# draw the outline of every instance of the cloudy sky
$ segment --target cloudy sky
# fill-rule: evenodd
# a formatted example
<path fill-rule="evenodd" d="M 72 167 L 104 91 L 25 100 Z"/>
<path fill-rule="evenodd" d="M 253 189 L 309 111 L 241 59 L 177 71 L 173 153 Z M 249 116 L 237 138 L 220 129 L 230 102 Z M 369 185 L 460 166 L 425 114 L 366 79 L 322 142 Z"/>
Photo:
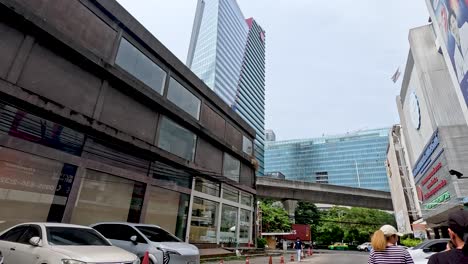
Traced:
<path fill-rule="evenodd" d="M 278 139 L 310 138 L 324 135 L 339 134 L 364 129 L 387 127 L 399 122 L 395 101 L 400 88 L 402 77 L 397 84 L 393 84 L 390 78 L 399 66 L 403 73 L 409 48 L 407 35 L 410 28 L 427 24 L 428 16 L 425 0 L 237 0 L 245 17 L 254 17 L 265 30 L 267 42 L 266 97 L 266 127 L 274 130 Z M 182 61 L 186 60 L 197 0 L 117 0 Z"/>

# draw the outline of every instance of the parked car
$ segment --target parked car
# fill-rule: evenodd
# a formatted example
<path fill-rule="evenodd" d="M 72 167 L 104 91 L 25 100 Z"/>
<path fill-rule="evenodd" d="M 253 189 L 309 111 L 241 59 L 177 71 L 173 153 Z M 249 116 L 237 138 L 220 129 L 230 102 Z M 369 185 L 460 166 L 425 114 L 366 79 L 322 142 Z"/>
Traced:
<path fill-rule="evenodd" d="M 366 252 L 370 251 L 370 250 L 372 247 L 370 242 L 365 242 L 367 243 L 364 243 L 360 245 L 357 246 L 357 249 L 360 251 L 366 251 Z"/>
<path fill-rule="evenodd" d="M 348 245 L 344 243 L 334 243 L 334 244 L 329 246 L 328 248 L 331 250 L 346 250 L 348 249 Z"/>
<path fill-rule="evenodd" d="M 155 225 L 150 225 L 115 222 L 107 222 L 105 223 L 98 223 L 91 226 L 110 240 L 113 245 L 120 247 L 133 253 L 142 258 L 145 252 L 149 252 L 150 261 L 154 264 L 156 263 L 185 264 L 200 264 L 200 256 L 198 248 L 193 245 L 184 242 L 175 236 L 166 231 L 160 227 Z"/>
<path fill-rule="evenodd" d="M 3 260 L 5 264 L 31 264 L 40 263 L 63 264 L 105 263 L 139 264 L 140 260 L 135 255 L 120 248 L 112 246 L 108 240 L 91 228 L 83 226 L 53 223 L 25 223 L 13 227 L 5 231 L 0 234 L 0 250 L 3 254 Z"/>
<path fill-rule="evenodd" d="M 416 246 L 412 248 L 409 248 L 408 251 L 412 257 L 414 261 L 415 264 L 425 264 L 427 263 L 430 256 L 436 253 L 446 250 L 447 243 L 449 242 L 449 239 L 435 239 L 433 240 L 427 240 Z"/>

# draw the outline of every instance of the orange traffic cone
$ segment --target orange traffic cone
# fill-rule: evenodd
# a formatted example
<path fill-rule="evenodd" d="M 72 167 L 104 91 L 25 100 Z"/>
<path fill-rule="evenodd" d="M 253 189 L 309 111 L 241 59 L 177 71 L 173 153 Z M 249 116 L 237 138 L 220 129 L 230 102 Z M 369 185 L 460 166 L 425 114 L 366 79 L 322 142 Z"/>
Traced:
<path fill-rule="evenodd" d="M 150 264 L 149 259 L 149 255 L 148 251 L 146 251 L 142 262 L 141 264 Z"/>
<path fill-rule="evenodd" d="M 284 257 L 285 256 L 281 256 L 280 260 L 280 264 L 285 264 Z"/>
<path fill-rule="evenodd" d="M 246 262 L 244 263 L 249 264 L 250 263 L 249 258 L 250 257 L 246 257 Z"/>
<path fill-rule="evenodd" d="M 269 260 L 269 264 L 273 264 L 272 256 L 270 256 Z"/>
<path fill-rule="evenodd" d="M 294 255 L 292 254 L 291 253 L 290 261 L 292 262 L 296 261 L 294 259 Z"/>

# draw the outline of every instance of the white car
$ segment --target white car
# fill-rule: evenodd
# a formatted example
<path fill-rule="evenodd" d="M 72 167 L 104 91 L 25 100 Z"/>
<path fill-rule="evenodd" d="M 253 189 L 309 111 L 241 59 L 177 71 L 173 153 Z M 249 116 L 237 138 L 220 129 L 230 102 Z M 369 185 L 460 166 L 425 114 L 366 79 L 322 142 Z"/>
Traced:
<path fill-rule="evenodd" d="M 145 252 L 149 252 L 150 263 L 177 264 L 200 264 L 200 254 L 197 247 L 181 240 L 160 227 L 155 225 L 138 224 L 121 222 L 108 222 L 104 223 L 98 223 L 91 226 L 112 242 L 112 244 L 135 254 L 141 258 Z"/>
<path fill-rule="evenodd" d="M 432 240 L 427 240 L 416 246 L 412 248 L 409 248 L 408 251 L 413 259 L 414 263 L 415 264 L 427 264 L 430 256 L 436 253 L 446 250 L 447 244 L 449 241 L 449 239 L 436 239 Z"/>
<path fill-rule="evenodd" d="M 0 252 L 2 252 L 4 260 L 4 264 L 84 264 L 91 263 L 95 264 L 106 263 L 133 264 L 139 264 L 140 262 L 136 255 L 111 245 L 111 243 L 95 230 L 89 227 L 68 224 L 48 223 L 25 223 L 13 227 L 5 231 L 0 234 Z"/>
<path fill-rule="evenodd" d="M 360 251 L 370 251 L 371 245 L 371 243 L 369 242 L 367 242 L 362 244 L 358 246 L 357 245 L 357 249 Z"/>

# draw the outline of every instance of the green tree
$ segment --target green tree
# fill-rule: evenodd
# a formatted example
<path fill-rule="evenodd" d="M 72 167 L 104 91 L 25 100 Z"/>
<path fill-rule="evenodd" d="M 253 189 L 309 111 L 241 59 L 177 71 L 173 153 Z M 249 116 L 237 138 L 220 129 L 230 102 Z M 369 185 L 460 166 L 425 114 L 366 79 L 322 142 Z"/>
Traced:
<path fill-rule="evenodd" d="M 262 211 L 262 232 L 283 232 L 291 230 L 291 222 L 289 218 L 288 213 L 282 207 L 276 206 L 271 203 L 260 201 L 260 207 Z"/>
<path fill-rule="evenodd" d="M 329 231 L 338 226 L 344 233 L 343 239 L 347 242 L 351 242 L 355 241 L 361 243 L 369 241 L 372 233 L 383 225 L 388 224 L 395 226 L 396 224 L 394 216 L 386 212 L 374 209 L 360 208 L 333 207 L 333 208 L 323 212 L 319 221 L 318 234 L 318 241 L 330 241 L 334 236 L 330 237 Z M 342 240 L 334 240 L 330 242 L 336 242 Z"/>
<path fill-rule="evenodd" d="M 306 224 L 310 225 L 317 224 L 319 219 L 320 219 L 320 214 L 317 208 L 314 204 L 308 202 L 304 202 L 300 201 L 299 203 L 298 201 L 297 207 L 295 211 L 295 223 L 298 224 Z"/>
<path fill-rule="evenodd" d="M 297 207 L 295 211 L 295 223 L 298 224 L 305 224 L 310 225 L 311 229 L 312 237 L 312 239 L 314 242 L 317 235 L 317 228 L 320 218 L 320 213 L 317 208 L 315 204 L 307 202 L 303 202 L 302 201 L 298 202 Z"/>

